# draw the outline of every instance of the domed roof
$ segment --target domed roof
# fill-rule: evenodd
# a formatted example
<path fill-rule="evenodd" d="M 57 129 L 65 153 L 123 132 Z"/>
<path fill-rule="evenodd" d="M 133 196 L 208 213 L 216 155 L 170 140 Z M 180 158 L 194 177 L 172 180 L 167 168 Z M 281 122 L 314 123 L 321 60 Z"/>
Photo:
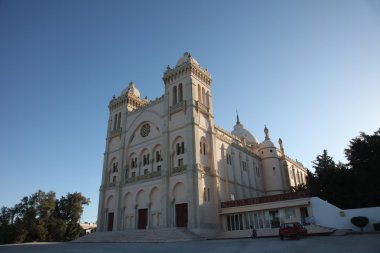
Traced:
<path fill-rule="evenodd" d="M 187 62 L 191 62 L 197 64 L 195 65 L 199 65 L 199 63 L 193 58 L 189 52 L 185 52 L 183 57 L 180 58 L 177 62 L 176 66 L 182 65 L 183 63 Z"/>
<path fill-rule="evenodd" d="M 275 146 L 271 140 L 267 139 L 266 139 L 261 143 L 260 144 L 260 148 L 274 148 Z"/>
<path fill-rule="evenodd" d="M 240 138 L 246 139 L 245 140 L 248 145 L 249 144 L 258 144 L 258 142 L 256 138 L 247 130 L 244 128 L 243 124 L 241 124 L 239 120 L 239 116 L 237 116 L 237 122 L 235 126 L 234 125 L 234 129 L 231 133 L 236 136 Z"/>
<path fill-rule="evenodd" d="M 136 97 L 140 97 L 140 93 L 133 82 L 130 82 L 128 87 L 124 89 L 121 93 L 121 95 L 123 95 L 127 93 L 128 93 L 135 96 Z"/>
<path fill-rule="evenodd" d="M 273 148 L 275 147 L 273 143 L 270 139 L 269 135 L 269 131 L 267 127 L 266 128 L 266 124 L 264 130 L 265 136 L 265 140 L 261 143 L 260 144 L 260 148 Z"/>

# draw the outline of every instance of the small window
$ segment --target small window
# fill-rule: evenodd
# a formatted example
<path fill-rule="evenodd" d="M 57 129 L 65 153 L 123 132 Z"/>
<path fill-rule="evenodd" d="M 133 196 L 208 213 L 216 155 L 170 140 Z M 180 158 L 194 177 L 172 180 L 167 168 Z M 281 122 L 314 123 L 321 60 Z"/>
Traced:
<path fill-rule="evenodd" d="M 157 166 L 157 171 L 160 172 L 161 170 L 161 165 Z"/>
<path fill-rule="evenodd" d="M 156 162 L 158 162 L 162 161 L 162 159 L 160 151 L 156 151 Z"/>
<path fill-rule="evenodd" d="M 178 101 L 179 103 L 183 101 L 183 90 L 182 83 L 180 83 L 178 87 Z"/>
<path fill-rule="evenodd" d="M 230 154 L 227 154 L 227 164 L 232 165 L 232 158 Z"/>
<path fill-rule="evenodd" d="M 175 85 L 173 88 L 173 93 L 172 91 L 173 97 L 173 105 L 176 105 L 177 103 L 177 88 Z"/>
<path fill-rule="evenodd" d="M 178 164 L 179 168 L 181 166 L 183 166 L 183 159 L 181 158 L 182 159 L 178 159 Z"/>
<path fill-rule="evenodd" d="M 144 169 L 144 175 L 148 174 L 149 173 L 148 169 Z"/>
<path fill-rule="evenodd" d="M 113 178 L 112 182 L 115 183 L 116 181 L 116 176 L 113 176 Z"/>
<path fill-rule="evenodd" d="M 132 172 L 132 177 L 133 179 L 136 175 L 136 172 Z"/>
<path fill-rule="evenodd" d="M 117 169 L 118 165 L 118 162 L 114 163 L 113 164 L 113 170 L 114 174 L 116 172 L 118 172 L 118 167 Z"/>

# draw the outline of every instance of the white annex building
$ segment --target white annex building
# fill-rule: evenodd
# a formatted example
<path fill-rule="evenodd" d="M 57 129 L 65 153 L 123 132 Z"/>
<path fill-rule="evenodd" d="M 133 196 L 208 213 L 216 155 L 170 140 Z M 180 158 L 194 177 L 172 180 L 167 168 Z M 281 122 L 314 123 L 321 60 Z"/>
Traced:
<path fill-rule="evenodd" d="M 142 98 L 133 82 L 109 103 L 109 118 L 99 201 L 98 220 L 98 231 L 121 231 L 133 229 L 144 229 L 178 227 L 185 227 L 194 233 L 213 237 L 216 233 L 247 229 L 252 226 L 258 229 L 276 228 L 286 219 L 305 219 L 311 215 L 309 196 L 291 193 L 291 187 L 306 182 L 306 170 L 301 163 L 285 155 L 282 140 L 278 140 L 279 148 L 271 141 L 268 129 L 264 127 L 265 139 L 260 142 L 243 126 L 238 117 L 232 133 L 215 125 L 211 87 L 212 79 L 207 69 L 201 67 L 187 51 L 172 69 L 168 66 L 163 75 L 165 93 L 153 102 Z"/>

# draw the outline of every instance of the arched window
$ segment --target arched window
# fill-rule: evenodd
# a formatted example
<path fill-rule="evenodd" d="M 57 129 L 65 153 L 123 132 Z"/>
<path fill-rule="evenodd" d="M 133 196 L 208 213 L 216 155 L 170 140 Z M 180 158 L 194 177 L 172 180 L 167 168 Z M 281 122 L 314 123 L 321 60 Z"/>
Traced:
<path fill-rule="evenodd" d="M 142 166 L 146 166 L 149 165 L 150 161 L 150 155 L 148 150 L 146 149 L 144 149 L 140 154 L 140 159 L 142 162 Z"/>
<path fill-rule="evenodd" d="M 182 83 L 180 83 L 178 87 L 178 101 L 179 103 L 183 101 L 183 90 Z"/>
<path fill-rule="evenodd" d="M 177 104 L 177 88 L 175 85 L 173 88 L 173 93 L 172 91 L 173 95 L 173 105 Z"/>
<path fill-rule="evenodd" d="M 206 102 L 205 94 L 205 90 L 202 86 L 202 103 L 205 104 Z"/>
<path fill-rule="evenodd" d="M 201 103 L 202 103 L 202 101 L 201 88 L 199 84 L 198 85 L 198 102 Z"/>
<path fill-rule="evenodd" d="M 207 153 L 207 149 L 206 140 L 203 136 L 200 141 L 200 154 L 205 156 Z"/>
<path fill-rule="evenodd" d="M 115 114 L 114 117 L 114 121 L 113 130 L 116 130 L 117 124 L 117 114 Z"/>
<path fill-rule="evenodd" d="M 118 119 L 118 124 L 117 129 L 120 129 L 121 123 L 121 112 L 119 112 Z"/>
<path fill-rule="evenodd" d="M 177 155 L 184 154 L 184 142 L 178 142 L 176 145 L 176 153 Z"/>
<path fill-rule="evenodd" d="M 129 164 L 131 169 L 136 168 L 137 168 L 137 157 L 135 153 L 133 153 L 129 156 L 129 160 L 128 164 Z"/>
<path fill-rule="evenodd" d="M 175 167 L 180 167 L 184 165 L 185 164 L 184 161 L 185 158 L 183 154 L 185 153 L 185 150 L 184 139 L 180 136 L 176 138 L 173 143 L 173 150 L 175 155 L 173 163 L 174 168 Z"/>

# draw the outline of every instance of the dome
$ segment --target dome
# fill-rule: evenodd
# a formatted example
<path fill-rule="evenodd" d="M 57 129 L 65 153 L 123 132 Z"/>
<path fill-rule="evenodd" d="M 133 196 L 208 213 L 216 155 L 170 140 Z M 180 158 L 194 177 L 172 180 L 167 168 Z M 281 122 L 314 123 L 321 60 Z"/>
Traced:
<path fill-rule="evenodd" d="M 187 62 L 191 62 L 197 64 L 195 65 L 199 65 L 199 63 L 192 57 L 190 53 L 186 52 L 185 52 L 183 57 L 180 58 L 177 62 L 176 66 L 182 65 L 183 64 Z"/>
<path fill-rule="evenodd" d="M 275 148 L 275 146 L 271 140 L 267 139 L 265 140 L 261 143 L 260 144 L 260 148 Z"/>
<path fill-rule="evenodd" d="M 231 133 L 236 136 L 240 138 L 246 139 L 245 140 L 248 145 L 249 144 L 258 144 L 258 142 L 256 138 L 247 130 L 244 128 L 243 123 L 242 125 L 239 121 L 239 119 L 234 127 L 234 129 Z"/>
<path fill-rule="evenodd" d="M 121 95 L 123 95 L 127 93 L 128 93 L 136 97 L 140 97 L 140 93 L 133 82 L 130 82 L 128 87 L 124 89 L 121 93 Z"/>
<path fill-rule="evenodd" d="M 273 143 L 270 139 L 269 135 L 269 131 L 267 127 L 266 128 L 266 124 L 264 130 L 265 136 L 265 140 L 261 143 L 260 144 L 260 148 L 275 148 L 274 144 Z"/>

